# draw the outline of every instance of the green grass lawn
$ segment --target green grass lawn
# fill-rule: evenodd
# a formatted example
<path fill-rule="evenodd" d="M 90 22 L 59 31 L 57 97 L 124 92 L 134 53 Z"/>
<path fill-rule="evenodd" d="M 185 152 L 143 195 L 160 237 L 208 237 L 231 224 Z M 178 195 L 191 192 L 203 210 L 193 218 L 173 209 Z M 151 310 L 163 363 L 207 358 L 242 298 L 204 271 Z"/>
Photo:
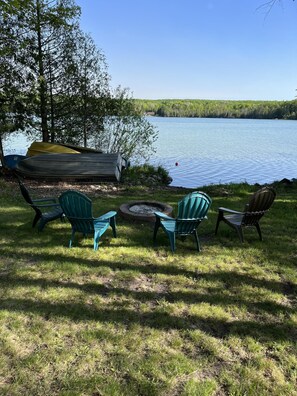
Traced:
<path fill-rule="evenodd" d="M 111 228 L 103 235 L 98 252 L 93 251 L 93 238 L 76 238 L 73 248 L 69 250 L 70 224 L 57 221 L 49 223 L 41 233 L 31 227 L 34 212 L 25 204 L 16 185 L 0 179 L 0 296 L 0 395 L 88 395 L 92 396 L 175 395 L 297 395 L 297 299 L 297 186 L 277 187 L 277 200 L 261 223 L 264 241 L 260 243 L 256 230 L 245 230 L 245 242 L 241 244 L 234 230 L 221 223 L 218 236 L 214 236 L 217 208 L 223 206 L 241 210 L 256 187 L 243 184 L 200 188 L 212 197 L 213 202 L 208 219 L 198 227 L 202 250 L 199 254 L 196 250 L 194 239 L 178 240 L 176 254 L 171 253 L 168 240 L 161 229 L 158 235 L 158 247 L 154 247 L 152 241 L 153 226 L 148 223 L 132 223 L 118 217 L 118 238 L 112 238 Z M 152 198 L 152 191 L 141 186 L 124 190 L 88 195 L 93 199 L 95 215 L 118 209 L 120 204 L 131 200 Z M 154 192 L 153 199 L 168 203 L 176 209 L 176 202 L 186 194 L 186 190 L 160 189 Z"/>

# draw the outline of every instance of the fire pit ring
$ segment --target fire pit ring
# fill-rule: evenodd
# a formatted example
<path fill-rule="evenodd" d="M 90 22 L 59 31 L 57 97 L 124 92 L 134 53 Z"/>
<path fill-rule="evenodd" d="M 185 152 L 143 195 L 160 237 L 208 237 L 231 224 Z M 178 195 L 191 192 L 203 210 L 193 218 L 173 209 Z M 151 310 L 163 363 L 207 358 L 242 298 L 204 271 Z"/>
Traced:
<path fill-rule="evenodd" d="M 167 215 L 171 215 L 173 210 L 171 206 L 161 202 L 153 201 L 133 201 L 121 205 L 119 211 L 120 214 L 123 218 L 131 220 L 137 220 L 142 221 L 155 222 L 155 217 L 154 212 L 158 211 L 163 213 Z"/>

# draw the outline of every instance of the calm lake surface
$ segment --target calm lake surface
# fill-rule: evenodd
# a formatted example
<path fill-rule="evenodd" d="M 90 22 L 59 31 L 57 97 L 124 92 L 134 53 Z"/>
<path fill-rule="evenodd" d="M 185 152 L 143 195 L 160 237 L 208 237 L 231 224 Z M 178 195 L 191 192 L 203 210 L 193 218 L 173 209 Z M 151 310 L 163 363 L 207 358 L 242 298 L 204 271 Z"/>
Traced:
<path fill-rule="evenodd" d="M 285 120 L 218 119 L 204 118 L 172 118 L 150 117 L 149 121 L 159 129 L 159 138 L 155 146 L 157 151 L 155 157 L 151 160 L 155 164 L 161 164 L 168 170 L 173 180 L 172 185 L 194 188 L 204 185 L 245 181 L 249 183 L 268 183 L 285 178 L 297 178 L 297 121 Z"/>
<path fill-rule="evenodd" d="M 150 162 L 155 165 L 163 165 L 169 172 L 173 180 L 171 185 L 193 188 L 205 185 L 231 182 L 268 183 L 285 178 L 297 178 L 297 121 L 270 120 L 221 119 L 149 117 L 149 121 L 159 129 L 159 138 L 155 145 L 156 153 Z M 19 134 L 15 134 L 12 138 L 5 142 L 5 154 L 16 153 L 25 154 L 32 141 Z"/>

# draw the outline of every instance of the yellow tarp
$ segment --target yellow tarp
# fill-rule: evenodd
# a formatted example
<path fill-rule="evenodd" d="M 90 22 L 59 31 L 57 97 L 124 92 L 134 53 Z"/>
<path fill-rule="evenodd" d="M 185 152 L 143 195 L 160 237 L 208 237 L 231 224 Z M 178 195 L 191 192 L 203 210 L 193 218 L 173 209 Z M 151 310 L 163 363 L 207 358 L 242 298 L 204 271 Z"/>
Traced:
<path fill-rule="evenodd" d="M 78 154 L 81 152 L 62 145 L 44 142 L 33 142 L 29 148 L 26 155 L 30 157 L 37 155 L 44 154 L 54 154 L 61 153 Z"/>

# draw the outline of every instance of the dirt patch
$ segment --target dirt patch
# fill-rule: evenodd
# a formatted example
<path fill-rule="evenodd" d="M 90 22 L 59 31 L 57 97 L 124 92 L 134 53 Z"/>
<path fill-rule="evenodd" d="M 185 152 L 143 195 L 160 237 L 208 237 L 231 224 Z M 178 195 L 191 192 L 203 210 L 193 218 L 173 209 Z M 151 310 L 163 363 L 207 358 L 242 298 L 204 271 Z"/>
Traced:
<path fill-rule="evenodd" d="M 168 285 L 165 283 L 156 282 L 153 278 L 145 275 L 142 275 L 138 277 L 125 284 L 125 286 L 128 290 L 136 292 L 150 292 L 166 294 L 168 291 Z"/>
<path fill-rule="evenodd" d="M 90 196 L 96 197 L 99 196 L 107 196 L 110 194 L 115 195 L 124 193 L 134 187 L 130 184 L 121 183 L 121 182 L 116 183 L 110 182 L 106 183 L 102 182 L 86 182 L 56 181 L 36 180 L 24 179 L 23 181 L 28 189 L 40 197 L 53 196 L 58 196 L 63 192 L 70 189 L 78 190 Z M 185 194 L 193 190 L 180 187 L 162 186 L 151 187 L 144 187 L 146 192 L 152 192 L 162 190 L 162 191 L 166 190 L 174 192 L 185 192 Z M 17 181 L 14 177 L 6 176 L 2 178 L 11 186 L 12 190 L 20 190 Z"/>
<path fill-rule="evenodd" d="M 25 179 L 23 181 L 27 188 L 34 193 L 35 192 L 40 196 L 58 196 L 63 192 L 67 190 L 78 190 L 88 195 L 94 196 L 99 195 L 103 195 L 120 193 L 126 190 L 127 186 L 117 183 L 91 183 L 73 182 L 61 181 L 57 182 L 45 181 L 39 181 L 35 180 Z M 19 188 L 17 180 L 13 178 L 5 178 L 5 182 L 7 182 L 11 187 L 13 189 L 19 190 Z"/>

